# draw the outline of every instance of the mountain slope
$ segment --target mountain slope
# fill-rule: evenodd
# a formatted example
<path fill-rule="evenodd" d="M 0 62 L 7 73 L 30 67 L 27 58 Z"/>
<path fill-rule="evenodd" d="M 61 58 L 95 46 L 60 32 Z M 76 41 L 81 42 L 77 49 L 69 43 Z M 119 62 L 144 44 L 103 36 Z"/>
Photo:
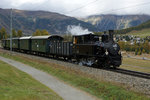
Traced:
<path fill-rule="evenodd" d="M 27 34 L 31 34 L 37 29 L 44 29 L 48 30 L 51 34 L 61 34 L 66 33 L 67 27 L 69 25 L 79 25 L 83 27 L 83 28 L 87 28 L 91 31 L 97 31 L 97 30 L 94 26 L 89 23 L 84 22 L 76 19 L 77 18 L 70 17 L 56 13 L 43 11 L 29 11 L 19 10 L 13 9 L 13 28 L 17 30 L 19 29 L 23 30 L 23 32 Z M 0 9 L 0 28 L 3 27 L 4 27 L 8 30 L 10 30 L 10 9 Z"/>
<path fill-rule="evenodd" d="M 102 31 L 112 29 L 123 29 L 131 27 L 136 26 L 150 19 L 150 16 L 148 15 L 113 15 L 110 14 L 106 15 L 96 15 L 90 16 L 86 18 L 80 19 L 84 21 L 92 24 L 95 25 L 96 29 L 97 27 L 99 31 Z"/>
<path fill-rule="evenodd" d="M 128 28 L 127 29 L 117 30 L 116 32 L 119 34 L 127 34 L 125 33 L 136 35 L 148 36 L 149 35 L 150 37 L 150 20 L 147 21 L 137 26 Z"/>

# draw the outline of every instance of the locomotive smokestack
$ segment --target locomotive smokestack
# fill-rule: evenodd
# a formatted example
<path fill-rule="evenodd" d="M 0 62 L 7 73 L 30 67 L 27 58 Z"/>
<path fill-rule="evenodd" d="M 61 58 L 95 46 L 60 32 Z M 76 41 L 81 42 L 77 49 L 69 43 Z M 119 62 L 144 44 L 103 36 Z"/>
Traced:
<path fill-rule="evenodd" d="M 104 31 L 104 34 L 106 34 L 106 31 Z"/>
<path fill-rule="evenodd" d="M 113 41 L 113 38 L 114 30 L 109 30 L 109 40 L 112 41 Z"/>

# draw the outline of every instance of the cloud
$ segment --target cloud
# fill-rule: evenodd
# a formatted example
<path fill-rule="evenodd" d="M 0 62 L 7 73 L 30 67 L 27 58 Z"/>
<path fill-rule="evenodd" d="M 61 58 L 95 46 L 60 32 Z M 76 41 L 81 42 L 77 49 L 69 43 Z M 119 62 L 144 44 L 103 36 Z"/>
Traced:
<path fill-rule="evenodd" d="M 56 12 L 63 14 L 65 14 L 71 16 L 81 17 L 94 14 L 109 14 L 107 13 L 116 14 L 150 14 L 150 4 L 149 0 L 110 0 L 73 0 L 75 1 L 69 0 L 1 0 L 0 7 L 1 8 L 13 8 L 27 10 L 43 10 L 47 11 Z M 141 5 L 139 5 L 137 4 L 141 4 L 145 2 L 149 2 L 149 3 Z M 126 9 L 115 10 L 119 8 L 124 8 Z M 134 6 L 136 5 L 138 5 L 138 6 Z"/>

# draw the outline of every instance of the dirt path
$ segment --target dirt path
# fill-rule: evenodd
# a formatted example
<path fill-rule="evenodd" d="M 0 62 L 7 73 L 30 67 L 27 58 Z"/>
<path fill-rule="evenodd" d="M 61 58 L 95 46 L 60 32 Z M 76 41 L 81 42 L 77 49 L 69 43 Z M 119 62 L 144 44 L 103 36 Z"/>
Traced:
<path fill-rule="evenodd" d="M 41 71 L 29 66 L 16 61 L 5 58 L 0 56 L 0 60 L 1 60 L 13 66 L 22 71 L 27 73 L 37 80 L 44 84 L 45 85 L 53 90 L 65 100 L 97 100 L 96 98 L 86 93 L 71 86 L 66 84 L 65 83 L 50 75 L 46 73 Z"/>

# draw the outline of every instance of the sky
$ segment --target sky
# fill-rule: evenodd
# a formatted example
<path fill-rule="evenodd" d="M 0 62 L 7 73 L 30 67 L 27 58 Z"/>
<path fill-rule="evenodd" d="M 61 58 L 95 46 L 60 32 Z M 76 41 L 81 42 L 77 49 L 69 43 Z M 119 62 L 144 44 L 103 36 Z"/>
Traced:
<path fill-rule="evenodd" d="M 42 10 L 46 11 L 55 12 L 66 15 L 76 17 L 85 17 L 90 15 L 107 14 L 145 14 L 149 14 L 150 16 L 150 0 L 0 0 L 0 8 L 8 9 L 9 8 L 24 10 L 34 10 L 32 11 L 38 10 Z"/>

